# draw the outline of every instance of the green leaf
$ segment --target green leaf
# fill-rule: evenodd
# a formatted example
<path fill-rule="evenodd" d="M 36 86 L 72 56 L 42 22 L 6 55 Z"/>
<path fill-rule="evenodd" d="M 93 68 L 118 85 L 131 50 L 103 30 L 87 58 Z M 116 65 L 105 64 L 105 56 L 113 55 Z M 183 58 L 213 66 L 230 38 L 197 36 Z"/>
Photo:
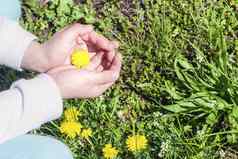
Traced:
<path fill-rule="evenodd" d="M 181 106 L 177 104 L 175 104 L 171 105 L 163 106 L 163 108 L 174 113 L 181 113 L 187 111 L 187 109 L 182 107 Z"/>
<path fill-rule="evenodd" d="M 235 134 L 231 134 L 227 135 L 227 137 L 228 143 L 233 144 L 237 143 L 237 135 Z"/>
<path fill-rule="evenodd" d="M 187 59 L 183 57 L 179 57 L 177 60 L 177 61 L 184 69 L 188 70 L 192 70 L 195 68 L 192 66 L 193 65 L 189 63 Z"/>
<path fill-rule="evenodd" d="M 233 117 L 237 119 L 238 121 L 238 106 L 234 106 L 232 110 L 232 113 Z"/>
<path fill-rule="evenodd" d="M 217 122 L 218 118 L 217 120 L 217 115 L 215 113 L 211 113 L 207 116 L 206 123 L 210 125 L 213 125 Z"/>
<path fill-rule="evenodd" d="M 167 80 L 166 82 L 165 80 L 165 84 L 166 90 L 171 96 L 173 98 L 177 100 L 183 99 L 182 98 L 182 97 L 180 93 L 175 90 L 177 89 L 173 86 L 172 82 L 171 82 Z"/>

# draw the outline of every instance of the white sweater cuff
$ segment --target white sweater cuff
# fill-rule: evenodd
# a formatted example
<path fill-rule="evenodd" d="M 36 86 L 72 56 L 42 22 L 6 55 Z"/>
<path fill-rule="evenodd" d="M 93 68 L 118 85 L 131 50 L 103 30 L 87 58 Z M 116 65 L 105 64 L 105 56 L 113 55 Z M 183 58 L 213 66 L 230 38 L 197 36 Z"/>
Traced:
<path fill-rule="evenodd" d="M 2 45 L 0 48 L 0 63 L 1 65 L 5 65 L 18 70 L 21 70 L 21 63 L 25 52 L 28 47 L 33 40 L 37 39 L 34 35 L 26 31 L 16 22 L 9 20 L 6 18 L 0 17 L 0 42 Z"/>
<path fill-rule="evenodd" d="M 23 123 L 23 127 L 20 129 L 26 129 L 24 130 L 19 130 L 23 132 L 25 131 L 26 132 L 35 128 L 39 127 L 40 125 L 52 120 L 54 120 L 60 117 L 62 113 L 63 109 L 63 102 L 61 96 L 60 91 L 56 84 L 51 77 L 45 74 L 42 74 L 31 80 L 23 80 L 25 79 L 15 82 L 12 86 L 12 88 L 16 88 L 20 90 L 22 94 L 23 102 L 23 115 L 22 113 L 23 121 L 20 123 Z"/>

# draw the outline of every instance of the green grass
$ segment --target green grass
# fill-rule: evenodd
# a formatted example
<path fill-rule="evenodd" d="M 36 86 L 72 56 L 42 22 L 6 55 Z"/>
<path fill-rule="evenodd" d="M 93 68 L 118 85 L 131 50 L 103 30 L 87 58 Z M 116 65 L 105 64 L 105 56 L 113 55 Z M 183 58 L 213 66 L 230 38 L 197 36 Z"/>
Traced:
<path fill-rule="evenodd" d="M 36 130 L 35 133 L 41 133 L 54 136 L 69 145 L 76 159 L 85 159 L 102 158 L 102 149 L 105 144 L 111 143 L 120 151 L 118 158 L 128 159 L 139 158 L 147 159 L 164 158 L 172 159 L 177 158 L 205 159 L 214 158 L 220 158 L 223 151 L 226 158 L 238 157 L 237 153 L 238 133 L 238 114 L 237 110 L 238 98 L 238 67 L 237 63 L 238 53 L 238 8 L 237 1 L 222 0 L 218 1 L 208 0 L 146 0 L 142 1 L 124 0 L 112 0 L 108 1 L 98 0 L 87 0 L 79 4 L 74 3 L 69 0 L 56 0 L 43 7 L 38 5 L 32 0 L 24 0 L 23 5 L 23 11 L 22 25 L 28 30 L 39 36 L 41 42 L 45 41 L 55 32 L 67 25 L 77 21 L 83 23 L 94 25 L 97 31 L 109 38 L 118 40 L 121 44 L 120 51 L 123 55 L 123 67 L 121 78 L 113 88 L 97 99 L 87 100 L 65 100 L 65 107 L 75 106 L 79 108 L 82 114 L 80 121 L 84 126 L 92 128 L 94 133 L 89 143 L 78 138 L 73 140 L 65 138 L 58 130 L 59 120 L 43 126 L 40 130 Z M 127 136 L 135 133 L 144 134 L 150 142 L 148 148 L 138 154 L 131 154 L 126 148 L 125 140 Z"/>

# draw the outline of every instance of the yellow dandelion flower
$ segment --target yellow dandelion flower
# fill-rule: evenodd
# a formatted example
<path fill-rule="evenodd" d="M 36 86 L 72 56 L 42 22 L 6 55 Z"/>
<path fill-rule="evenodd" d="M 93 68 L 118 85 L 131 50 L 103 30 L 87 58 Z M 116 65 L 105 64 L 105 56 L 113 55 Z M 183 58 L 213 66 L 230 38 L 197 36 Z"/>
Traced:
<path fill-rule="evenodd" d="M 73 121 L 63 121 L 60 126 L 60 128 L 59 128 L 61 133 L 66 135 L 68 137 L 73 139 L 74 138 L 78 135 L 80 135 L 81 130 L 82 126 L 79 122 Z"/>
<path fill-rule="evenodd" d="M 111 146 L 113 145 L 109 144 L 106 144 L 103 149 L 102 152 L 103 150 L 103 154 L 106 159 L 111 159 L 115 158 L 118 154 L 119 151 L 115 148 Z"/>
<path fill-rule="evenodd" d="M 86 66 L 90 63 L 90 59 L 88 51 L 85 49 L 76 49 L 73 53 L 71 57 L 71 63 L 78 68 L 81 68 Z"/>
<path fill-rule="evenodd" d="M 89 129 L 83 129 L 81 134 L 82 138 L 88 139 L 90 139 L 88 138 L 92 136 L 92 132 L 91 128 L 87 128 Z"/>
<path fill-rule="evenodd" d="M 64 112 L 64 116 L 66 121 L 77 121 L 79 116 L 80 116 L 80 114 L 79 110 L 75 107 L 69 107 L 71 108 L 67 108 Z"/>
<path fill-rule="evenodd" d="M 148 142 L 145 136 L 141 135 L 136 135 L 132 136 L 129 136 L 126 142 L 128 150 L 134 152 L 142 150 L 146 148 L 147 146 L 147 142 Z"/>

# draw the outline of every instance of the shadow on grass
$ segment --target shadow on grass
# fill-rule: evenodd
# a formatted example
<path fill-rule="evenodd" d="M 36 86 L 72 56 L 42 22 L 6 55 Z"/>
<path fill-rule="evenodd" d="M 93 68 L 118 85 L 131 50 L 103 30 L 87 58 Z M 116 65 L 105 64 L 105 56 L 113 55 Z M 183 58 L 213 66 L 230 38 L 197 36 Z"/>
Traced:
<path fill-rule="evenodd" d="M 7 67 L 1 66 L 0 67 L 0 91 L 6 90 L 10 88 L 10 87 L 13 82 L 23 78 L 28 79 L 32 77 L 33 77 L 34 73 L 33 73 L 26 71 L 17 71 Z"/>

